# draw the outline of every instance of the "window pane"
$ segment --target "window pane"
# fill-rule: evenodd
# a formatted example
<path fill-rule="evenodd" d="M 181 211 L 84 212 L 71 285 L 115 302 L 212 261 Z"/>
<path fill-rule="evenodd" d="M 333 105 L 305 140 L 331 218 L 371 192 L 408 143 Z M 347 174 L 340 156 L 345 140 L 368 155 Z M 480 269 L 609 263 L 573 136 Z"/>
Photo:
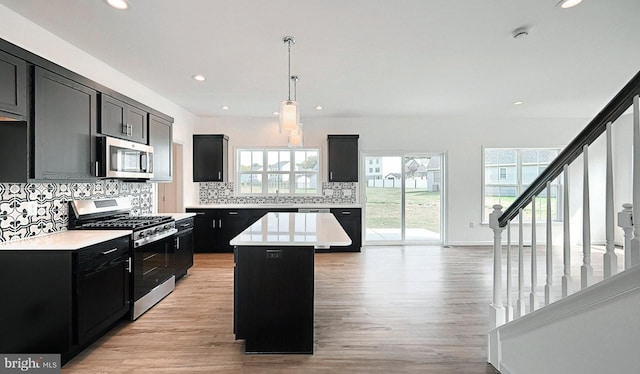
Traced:
<path fill-rule="evenodd" d="M 289 182 L 290 178 L 288 174 L 276 174 L 268 173 L 268 193 L 289 193 Z"/>
<path fill-rule="evenodd" d="M 517 152 L 518 151 L 509 149 L 510 150 L 499 150 L 498 153 L 498 163 L 502 165 L 507 164 L 515 164 L 517 160 Z"/>
<path fill-rule="evenodd" d="M 522 168 L 522 183 L 525 184 L 529 184 L 534 181 L 537 176 L 538 176 L 539 169 L 537 165 L 527 166 L 523 165 Z"/>
<path fill-rule="evenodd" d="M 240 174 L 240 193 L 262 193 L 262 175 L 254 173 L 249 173 L 245 174 Z"/>
<path fill-rule="evenodd" d="M 261 151 L 246 151 L 242 150 L 239 152 L 240 164 L 240 172 L 251 171 L 258 171 L 262 170 L 263 166 L 263 159 Z"/>
<path fill-rule="evenodd" d="M 533 163 L 537 163 L 538 161 L 538 151 L 536 150 L 522 150 L 522 160 L 523 164 Z"/>
<path fill-rule="evenodd" d="M 268 171 L 290 171 L 290 151 L 268 151 Z"/>
<path fill-rule="evenodd" d="M 295 173 L 295 193 L 316 193 L 318 190 L 318 178 L 317 174 L 301 173 Z"/>
<path fill-rule="evenodd" d="M 310 170 L 318 171 L 318 151 L 296 151 L 294 156 L 295 158 L 294 162 L 296 171 L 304 171 Z"/>

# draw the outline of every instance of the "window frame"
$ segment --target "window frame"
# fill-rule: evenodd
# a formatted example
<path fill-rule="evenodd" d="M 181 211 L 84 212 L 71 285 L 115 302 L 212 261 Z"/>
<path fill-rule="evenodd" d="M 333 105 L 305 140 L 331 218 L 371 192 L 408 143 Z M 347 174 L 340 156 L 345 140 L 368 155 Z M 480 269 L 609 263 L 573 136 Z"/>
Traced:
<path fill-rule="evenodd" d="M 487 187 L 512 187 L 516 188 L 516 198 L 522 194 L 531 183 L 523 184 L 523 177 L 522 173 L 523 165 L 530 166 L 533 164 L 523 162 L 522 155 L 524 151 L 556 151 L 558 155 L 564 147 L 558 146 L 528 147 L 495 147 L 482 146 L 481 169 L 482 180 L 481 193 L 481 224 L 488 225 L 489 221 L 488 216 L 485 216 L 486 193 Z M 511 150 L 516 151 L 515 171 L 516 175 L 516 183 L 502 184 L 487 184 L 486 177 L 486 150 Z M 552 218 L 554 222 L 562 222 L 563 218 L 562 206 L 564 197 L 562 174 L 551 182 L 551 186 L 555 191 L 556 195 L 555 210 L 555 214 Z M 542 210 L 540 205 L 536 204 L 536 219 Z M 498 178 L 500 175 L 500 169 L 503 165 L 499 163 L 495 165 L 498 169 Z M 541 164 L 539 161 L 535 164 L 538 166 L 538 176 L 541 172 L 540 168 Z M 523 224 L 531 224 L 531 219 L 524 219 Z M 546 189 L 539 196 L 546 199 Z M 503 211 L 507 210 L 508 206 L 503 206 Z M 546 168 L 554 159 L 548 161 Z M 513 222 L 519 222 L 517 216 Z M 540 222 L 538 218 L 537 222 Z"/>
<path fill-rule="evenodd" d="M 290 147 L 239 147 L 235 149 L 235 161 L 236 187 L 235 196 L 272 196 L 276 195 L 287 196 L 320 196 L 322 192 L 321 172 L 322 162 L 321 148 L 317 147 L 289 148 Z M 264 170 L 243 172 L 241 169 L 241 152 L 262 152 L 262 164 Z M 315 171 L 303 170 L 295 170 L 295 153 L 300 151 L 309 152 L 317 152 L 317 167 Z M 269 152 L 285 152 L 289 152 L 290 170 L 269 170 L 268 165 L 268 158 Z M 296 177 L 302 175 L 315 176 L 317 183 L 315 192 L 306 193 L 304 192 L 295 192 L 296 188 Z M 275 193 L 269 191 L 269 175 L 287 175 L 289 178 L 289 192 L 283 192 L 279 190 Z M 253 175 L 261 175 L 262 181 L 261 191 L 242 192 L 241 181 L 243 175 Z"/>

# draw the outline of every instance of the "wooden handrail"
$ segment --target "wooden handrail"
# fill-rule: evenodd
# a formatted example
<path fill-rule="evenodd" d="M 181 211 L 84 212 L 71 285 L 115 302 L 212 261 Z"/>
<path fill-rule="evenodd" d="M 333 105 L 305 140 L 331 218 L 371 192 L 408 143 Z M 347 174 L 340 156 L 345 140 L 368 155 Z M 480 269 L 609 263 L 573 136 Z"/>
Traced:
<path fill-rule="evenodd" d="M 524 208 L 529 204 L 534 196 L 536 196 L 545 188 L 547 181 L 553 181 L 556 177 L 562 173 L 564 165 L 568 165 L 581 155 L 583 150 L 583 145 L 589 145 L 599 137 L 606 129 L 607 123 L 616 121 L 632 104 L 633 97 L 640 94 L 640 70 L 624 87 L 564 149 L 559 154 L 532 183 L 506 210 L 500 217 L 498 221 L 500 227 L 505 227 L 507 223 L 517 216 L 519 209 Z"/>

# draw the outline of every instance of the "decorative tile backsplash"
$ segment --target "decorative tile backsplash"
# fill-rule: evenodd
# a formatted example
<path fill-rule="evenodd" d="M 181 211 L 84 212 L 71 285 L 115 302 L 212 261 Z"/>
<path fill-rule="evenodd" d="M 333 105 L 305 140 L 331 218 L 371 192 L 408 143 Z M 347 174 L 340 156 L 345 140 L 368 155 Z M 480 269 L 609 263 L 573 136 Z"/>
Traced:
<path fill-rule="evenodd" d="M 357 190 L 358 182 L 326 182 L 322 183 L 322 195 L 307 196 L 267 195 L 248 195 L 236 196 L 234 193 L 234 182 L 201 182 L 199 185 L 199 204 L 203 205 L 210 204 L 356 204 L 358 195 Z"/>
<path fill-rule="evenodd" d="M 41 235 L 66 230 L 69 222 L 68 202 L 72 200 L 85 199 L 94 199 L 130 196 L 133 215 L 152 214 L 153 185 L 149 183 L 126 182 L 107 179 L 109 180 L 100 180 L 94 183 L 38 183 L 18 184 L 0 183 L 0 242 Z M 37 214 L 33 216 L 28 215 L 28 205 L 35 201 Z"/>

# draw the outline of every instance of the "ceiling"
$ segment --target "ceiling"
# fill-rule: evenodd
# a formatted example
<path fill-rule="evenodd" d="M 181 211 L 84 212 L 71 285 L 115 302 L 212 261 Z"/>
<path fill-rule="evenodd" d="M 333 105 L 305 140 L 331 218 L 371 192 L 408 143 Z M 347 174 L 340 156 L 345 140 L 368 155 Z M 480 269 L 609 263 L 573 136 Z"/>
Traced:
<path fill-rule="evenodd" d="M 640 0 L 585 0 L 575 8 L 561 9 L 555 0 L 237 0 L 130 0 L 131 9 L 117 12 L 101 0 L 0 0 L 3 4 L 200 117 L 235 116 L 271 117 L 288 94 L 287 49 L 281 37 L 292 34 L 298 42 L 291 48 L 292 73 L 300 76 L 297 91 L 303 117 L 399 117 L 438 116 L 532 118 L 551 117 L 593 117 L 640 68 Z M 514 39 L 512 31 L 523 26 L 530 28 L 528 37 Z M 198 82 L 190 78 L 195 74 L 205 75 L 206 81 Z"/>

